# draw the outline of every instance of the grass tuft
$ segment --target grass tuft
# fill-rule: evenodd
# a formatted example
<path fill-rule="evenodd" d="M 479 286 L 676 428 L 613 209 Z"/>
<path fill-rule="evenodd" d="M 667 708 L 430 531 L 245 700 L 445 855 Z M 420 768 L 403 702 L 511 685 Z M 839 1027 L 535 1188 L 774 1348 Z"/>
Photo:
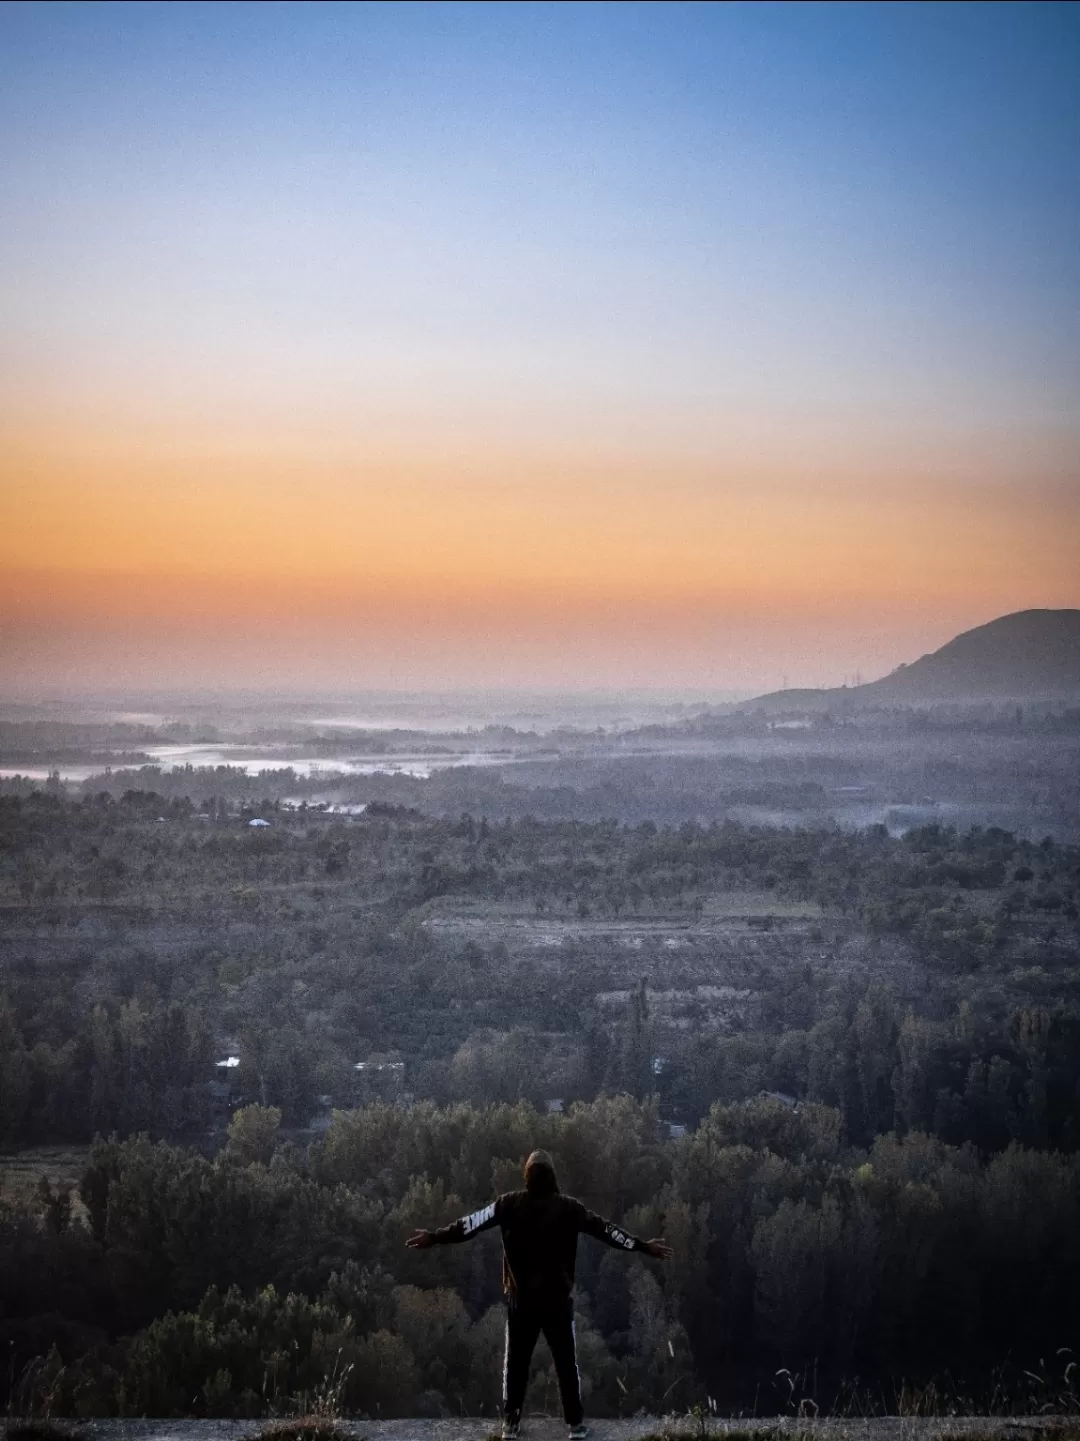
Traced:
<path fill-rule="evenodd" d="M 273 1422 L 252 1435 L 249 1441 L 363 1441 L 363 1437 L 354 1437 L 352 1432 L 339 1424 L 334 1418 L 316 1414 L 283 1419 Z"/>
<path fill-rule="evenodd" d="M 71 1441 L 73 1433 L 69 1428 L 48 1419 L 27 1418 L 29 1419 L 10 1419 L 3 1427 L 3 1441 Z"/>

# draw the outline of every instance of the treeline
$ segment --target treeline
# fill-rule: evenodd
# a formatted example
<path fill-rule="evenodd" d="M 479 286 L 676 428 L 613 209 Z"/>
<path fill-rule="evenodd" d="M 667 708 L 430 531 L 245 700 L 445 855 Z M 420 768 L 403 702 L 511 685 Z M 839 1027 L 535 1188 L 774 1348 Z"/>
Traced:
<path fill-rule="evenodd" d="M 303 774 L 281 761 L 252 776 L 239 766 L 134 766 L 132 753 L 69 754 L 67 761 L 92 762 L 97 773 L 78 784 L 55 781 L 56 790 L 88 798 L 105 791 L 119 801 L 130 789 L 204 806 L 209 800 L 236 808 L 297 801 L 410 806 L 437 818 L 467 813 L 501 819 L 591 822 L 602 816 L 631 826 L 650 821 L 661 826 L 729 819 L 822 828 L 834 815 L 848 825 L 866 824 L 870 817 L 906 825 L 942 806 L 968 824 L 995 825 L 1039 837 L 1046 833 L 1076 844 L 1080 803 L 1075 748 L 1070 735 L 1024 731 L 1007 738 L 982 735 L 856 735 L 840 730 L 826 750 L 818 739 L 800 743 L 797 733 L 777 733 L 758 743 L 720 741 L 718 754 L 628 753 L 629 742 L 597 742 L 553 756 L 517 751 L 513 764 L 445 765 L 425 778 L 403 774 L 334 774 L 334 749 L 313 740 L 303 751 L 325 756 L 319 773 Z M 5 766 L 38 770 L 60 763 L 61 756 L 4 753 Z M 15 776 L 0 779 L 0 795 L 31 796 L 43 782 Z"/>
<path fill-rule="evenodd" d="M 925 1131 L 956 1145 L 969 1143 L 985 1154 L 1004 1149 L 1014 1140 L 1032 1147 L 1073 1151 L 1080 1147 L 1080 1016 L 1063 1005 L 1051 1010 L 1036 1006 L 1016 1008 L 1000 1022 L 981 1017 L 966 1003 L 944 1018 L 920 1016 L 912 1008 L 903 1012 L 883 985 L 851 983 L 837 987 L 822 1015 L 807 1029 L 777 1027 L 718 1037 L 689 1037 L 669 1048 L 668 1077 L 659 1079 L 666 1110 L 697 1120 L 707 1108 L 706 1097 L 735 1101 L 769 1090 L 835 1107 L 842 1119 L 845 1140 L 865 1146 L 883 1132 Z"/>
<path fill-rule="evenodd" d="M 501 1336 L 496 1235 L 428 1253 L 406 1252 L 403 1239 L 415 1226 L 440 1224 L 498 1191 L 517 1186 L 522 1157 L 537 1143 L 553 1151 L 563 1187 L 640 1234 L 665 1234 L 677 1253 L 668 1267 L 581 1243 L 578 1332 L 589 1412 L 597 1415 L 681 1409 L 715 1397 L 723 1410 L 777 1405 L 776 1372 L 804 1373 L 808 1394 L 827 1407 L 843 1378 L 857 1374 L 881 1393 L 949 1371 L 959 1383 L 982 1384 L 1008 1355 L 1021 1367 L 1077 1343 L 1075 1298 L 1080 1282 L 1080 1159 L 1014 1146 L 990 1160 L 919 1133 L 880 1136 L 869 1149 L 847 1147 L 835 1109 L 765 1102 L 713 1107 L 697 1129 L 676 1142 L 664 1139 L 655 1106 L 614 1095 L 551 1117 L 528 1107 L 375 1106 L 337 1114 L 324 1140 L 302 1153 L 277 1139 L 278 1113 L 256 1106 L 236 1114 L 225 1151 L 215 1159 L 147 1139 L 96 1142 L 76 1197 L 43 1190 L 36 1211 L 0 1210 L 0 1343 L 11 1356 L 19 1406 L 48 1392 L 54 1414 L 256 1415 L 332 1387 L 344 1409 L 367 1414 L 492 1414 L 496 1408 Z M 545 1355 L 534 1362 L 531 1405 L 555 1402 Z"/>
<path fill-rule="evenodd" d="M 0 884 L 10 901 L 180 899 L 195 886 L 234 887 L 241 904 L 245 887 L 320 882 L 333 878 L 414 905 L 442 895 L 528 902 L 582 914 L 616 915 L 693 902 L 717 888 L 754 887 L 857 914 L 873 929 L 913 934 L 945 961 L 962 964 L 977 960 L 1001 937 L 995 929 L 1024 914 L 1073 924 L 1080 915 L 1080 847 L 1043 840 L 1039 845 L 996 827 L 959 831 L 935 823 L 893 839 L 882 825 L 852 833 L 835 828 L 779 829 L 735 824 L 621 825 L 614 822 L 496 821 L 473 817 L 439 818 L 380 804 L 348 822 L 317 812 L 289 812 L 272 801 L 238 810 L 220 795 L 201 801 L 131 789 L 118 800 L 105 789 L 78 802 L 40 789 L 27 796 L 0 796 Z M 257 810 L 273 824 L 258 832 L 242 824 Z M 973 909 L 966 903 L 974 892 L 990 892 L 994 904 Z"/>
<path fill-rule="evenodd" d="M 0 1145 L 89 1141 L 95 1133 L 150 1133 L 159 1137 L 185 1137 L 207 1128 L 211 1118 L 214 1054 L 211 1032 L 205 1016 L 176 1002 L 146 1004 L 137 997 L 98 1002 L 90 1011 L 67 1012 L 58 1035 L 56 1022 L 35 1038 L 34 1016 L 25 1029 L 8 997 L 0 991 Z"/>
<path fill-rule="evenodd" d="M 769 1091 L 836 1109 L 845 1142 L 866 1146 L 881 1133 L 921 1131 L 990 1155 L 1017 1141 L 1036 1149 L 1080 1149 L 1080 1017 L 1067 1010 L 1032 1007 L 1013 1010 L 1000 1026 L 977 1017 L 965 1006 L 944 1021 L 901 1011 L 886 988 L 875 985 L 840 988 L 820 1018 L 806 1030 L 780 1027 L 728 1035 L 664 1035 L 661 1059 L 644 989 L 612 1027 L 595 1026 L 560 1047 L 524 1028 L 474 1033 L 443 1061 L 410 1060 L 393 1090 L 437 1100 L 542 1104 L 551 1093 L 564 1102 L 622 1088 L 643 1101 L 655 1096 L 664 1116 L 695 1125 L 716 1099 L 731 1103 Z M 75 1021 L 75 1036 L 55 1046 L 42 1039 L 28 1045 L 12 1005 L 0 994 L 0 1144 L 85 1143 L 97 1132 L 196 1140 L 214 1124 L 228 1101 L 256 1100 L 280 1108 L 289 1127 L 304 1127 L 318 1111 L 321 1094 L 347 1103 L 360 1084 L 341 1049 L 288 1027 L 247 1028 L 241 1035 L 242 1065 L 217 1081 L 208 1017 L 177 1002 L 145 1006 L 137 999 L 100 1004 Z"/>
<path fill-rule="evenodd" d="M 990 1153 L 1010 1144 L 1071 1150 L 1079 1146 L 1080 982 L 1076 847 L 1025 842 L 1003 831 L 925 827 L 897 841 L 886 834 L 715 827 L 439 820 L 377 806 L 348 824 L 327 815 L 269 811 L 273 825 L 252 830 L 236 812 L 143 793 L 78 801 L 39 792 L 28 800 L 0 799 L 0 890 L 6 963 L 0 981 L 0 1145 L 89 1140 L 97 1132 L 194 1141 L 240 1100 L 280 1107 L 287 1127 L 306 1127 L 328 1094 L 339 1107 L 363 1099 L 354 1063 L 387 1051 L 406 1062 L 401 1090 L 442 1103 L 590 1100 L 608 1090 L 658 1097 L 665 1120 L 695 1125 L 712 1105 L 776 1091 L 838 1109 L 847 1143 L 866 1146 L 881 1132 L 919 1130 Z M 691 924 L 717 897 L 736 895 L 764 913 L 727 950 L 668 950 L 659 932 L 634 951 L 581 927 L 583 921 L 679 916 Z M 426 922 L 449 905 L 486 917 L 494 904 L 540 928 L 561 917 L 569 922 L 554 965 L 508 951 L 496 927 L 464 942 L 442 939 Z M 224 1079 L 213 1067 L 226 1038 L 242 1063 Z M 697 992 L 720 985 L 732 994 L 719 1018 Z M 784 908 L 802 908 L 801 929 L 785 930 Z M 686 997 L 676 1018 L 663 995 Z"/>

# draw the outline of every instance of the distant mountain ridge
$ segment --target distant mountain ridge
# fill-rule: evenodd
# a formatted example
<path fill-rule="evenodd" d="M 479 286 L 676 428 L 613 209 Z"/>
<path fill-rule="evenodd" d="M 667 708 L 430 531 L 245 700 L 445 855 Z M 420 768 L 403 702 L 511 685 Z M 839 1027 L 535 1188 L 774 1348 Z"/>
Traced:
<path fill-rule="evenodd" d="M 1080 609 L 1034 609 L 1009 614 L 963 633 L 936 650 L 878 680 L 853 687 L 772 692 L 748 704 L 769 709 L 825 709 L 841 700 L 858 705 L 881 706 L 989 700 L 1062 699 L 1080 696 Z"/>

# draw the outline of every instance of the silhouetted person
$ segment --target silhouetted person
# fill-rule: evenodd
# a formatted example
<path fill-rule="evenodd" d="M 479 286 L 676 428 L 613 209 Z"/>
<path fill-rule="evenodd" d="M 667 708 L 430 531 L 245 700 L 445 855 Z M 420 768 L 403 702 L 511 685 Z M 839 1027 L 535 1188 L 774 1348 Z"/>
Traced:
<path fill-rule="evenodd" d="M 572 1441 L 586 1436 L 576 1355 L 572 1297 L 578 1233 L 583 1232 L 619 1249 L 642 1252 L 659 1259 L 670 1259 L 672 1251 L 661 1238 L 644 1241 L 587 1209 L 580 1201 L 559 1192 L 553 1162 L 545 1151 L 533 1151 L 524 1165 L 525 1190 L 503 1194 L 487 1206 L 436 1231 L 417 1230 L 405 1243 L 412 1248 L 459 1243 L 498 1224 L 503 1238 L 503 1286 L 507 1307 L 507 1318 L 503 1380 L 504 1438 L 509 1441 L 518 1436 L 532 1353 L 541 1330 L 547 1340 L 557 1374 L 564 1413 Z"/>

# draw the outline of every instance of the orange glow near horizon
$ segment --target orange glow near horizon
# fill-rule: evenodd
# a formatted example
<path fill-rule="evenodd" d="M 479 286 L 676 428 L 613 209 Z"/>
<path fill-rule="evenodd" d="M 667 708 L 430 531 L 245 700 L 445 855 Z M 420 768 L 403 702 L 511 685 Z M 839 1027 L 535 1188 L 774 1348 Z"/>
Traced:
<path fill-rule="evenodd" d="M 914 482 L 892 458 L 871 477 L 853 448 L 816 451 L 810 459 L 717 445 L 714 460 L 655 447 L 651 455 L 539 446 L 364 443 L 347 435 L 224 439 L 188 433 L 182 446 L 144 428 L 76 431 L 57 425 L 49 431 L 3 433 L 5 522 L 0 539 L 0 598 L 6 618 L 1 677 L 5 686 L 162 682 L 158 652 L 181 683 L 269 683 L 276 655 L 281 686 L 506 684 L 767 687 L 785 673 L 796 683 L 829 683 L 856 669 L 877 674 L 964 629 L 1012 609 L 1076 604 L 1077 499 L 1045 460 L 1037 505 L 1006 463 L 981 460 L 979 483 L 958 472 L 955 454 L 917 459 Z"/>
<path fill-rule="evenodd" d="M 1075 8 L 866 6 L 476 6 L 219 6 L 0 6 L 0 67 L 5 119 L 0 168 L 0 698 L 60 688 L 263 685 L 273 688 L 642 687 L 755 690 L 880 674 L 1010 610 L 1080 606 L 1080 226 Z"/>

